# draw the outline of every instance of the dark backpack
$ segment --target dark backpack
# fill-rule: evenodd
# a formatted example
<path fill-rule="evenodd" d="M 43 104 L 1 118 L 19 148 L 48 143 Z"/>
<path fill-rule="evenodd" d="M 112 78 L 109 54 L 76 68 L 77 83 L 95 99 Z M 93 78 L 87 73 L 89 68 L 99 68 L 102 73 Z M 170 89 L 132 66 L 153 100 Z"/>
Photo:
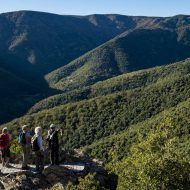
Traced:
<path fill-rule="evenodd" d="M 21 145 L 25 145 L 26 144 L 26 140 L 25 133 L 23 132 L 21 132 L 19 136 L 19 142 Z"/>
<path fill-rule="evenodd" d="M 49 143 L 49 147 L 52 148 L 58 148 L 59 146 L 58 132 L 56 131 L 54 131 L 52 135 L 51 133 L 52 137 L 50 139 L 50 135 L 48 139 Z"/>
<path fill-rule="evenodd" d="M 33 136 L 31 142 L 32 147 L 32 151 L 36 152 L 36 151 L 40 150 L 40 148 L 38 144 L 38 140 L 37 136 Z"/>

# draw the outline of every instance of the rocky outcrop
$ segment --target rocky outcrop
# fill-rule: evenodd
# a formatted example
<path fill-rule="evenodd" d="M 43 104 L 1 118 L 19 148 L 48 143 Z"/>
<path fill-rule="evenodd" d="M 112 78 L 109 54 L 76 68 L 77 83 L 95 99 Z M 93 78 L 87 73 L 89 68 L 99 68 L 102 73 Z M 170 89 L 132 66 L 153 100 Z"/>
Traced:
<path fill-rule="evenodd" d="M 108 175 L 106 171 L 103 168 L 100 161 L 95 160 L 91 160 L 89 156 L 85 155 L 78 151 L 70 152 L 66 152 L 62 151 L 60 157 L 63 163 L 66 159 L 65 165 L 53 166 L 45 167 L 44 171 L 40 174 L 36 174 L 32 169 L 29 171 L 21 171 L 7 175 L 0 173 L 0 189 L 13 190 L 28 190 L 47 189 L 53 187 L 65 187 L 69 183 L 74 185 L 78 184 L 78 179 L 83 178 L 90 173 L 95 173 L 98 180 L 102 186 L 106 186 L 106 183 Z"/>
<path fill-rule="evenodd" d="M 43 175 L 46 176 L 46 179 L 52 186 L 58 183 L 64 184 L 66 185 L 69 181 L 73 183 L 74 185 L 77 181 L 77 176 L 74 172 L 70 170 L 65 167 L 61 166 L 50 166 L 52 167 L 47 167 L 45 170 L 44 168 Z"/>
<path fill-rule="evenodd" d="M 46 177 L 42 175 L 36 175 L 30 172 L 26 171 L 23 172 L 12 174 L 5 176 L 1 177 L 2 189 L 11 190 L 36 190 L 41 188 L 42 189 L 49 188 L 50 186 L 50 185 L 46 179 Z"/>
<path fill-rule="evenodd" d="M 53 166 L 49 167 L 46 167 L 43 172 L 42 174 L 37 174 L 31 171 L 24 171 L 7 175 L 1 176 L 0 179 L 0 189 L 13 190 L 30 190 L 45 189 L 53 186 L 60 183 L 64 186 L 69 182 L 73 183 L 71 184 L 76 184 L 78 178 L 77 174 L 63 166 Z"/>

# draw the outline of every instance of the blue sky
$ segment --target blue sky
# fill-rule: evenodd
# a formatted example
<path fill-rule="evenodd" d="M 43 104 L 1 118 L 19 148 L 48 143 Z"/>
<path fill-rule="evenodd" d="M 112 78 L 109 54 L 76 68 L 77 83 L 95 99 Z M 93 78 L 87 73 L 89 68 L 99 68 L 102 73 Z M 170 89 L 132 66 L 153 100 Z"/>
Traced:
<path fill-rule="evenodd" d="M 76 15 L 85 15 L 97 13 L 100 14 L 110 13 L 114 13 L 128 15 L 134 15 L 157 16 L 171 16 L 179 14 L 186 14 L 190 15 L 190 0 L 0 0 L 0 12 L 7 12 L 21 10 L 30 10 L 48 12 L 67 15 L 67 14 Z"/>

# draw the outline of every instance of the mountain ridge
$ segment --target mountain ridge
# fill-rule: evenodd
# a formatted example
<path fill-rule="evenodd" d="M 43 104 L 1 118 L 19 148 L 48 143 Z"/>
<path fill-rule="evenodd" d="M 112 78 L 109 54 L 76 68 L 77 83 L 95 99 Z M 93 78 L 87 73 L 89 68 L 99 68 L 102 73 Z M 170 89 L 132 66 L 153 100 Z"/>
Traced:
<path fill-rule="evenodd" d="M 190 35 L 189 30 L 189 26 L 181 29 L 176 30 L 162 29 L 161 28 L 155 29 L 136 29 L 131 31 L 125 32 L 111 40 L 87 53 L 77 59 L 66 65 L 46 75 L 46 79 L 49 84 L 53 87 L 64 91 L 71 88 L 78 88 L 82 86 L 87 86 L 95 83 L 99 81 L 104 80 L 119 75 L 123 73 L 130 72 L 153 67 L 179 61 L 184 59 L 190 57 L 189 50 L 189 39 Z"/>
<path fill-rule="evenodd" d="M 161 17 L 146 17 L 128 16 L 113 14 L 105 15 L 101 14 L 85 16 L 70 16 L 28 11 L 17 11 L 19 12 L 4 13 L 0 15 L 0 67 L 17 77 L 32 84 L 33 88 L 38 88 L 39 100 L 54 94 L 59 94 L 63 91 L 75 90 L 83 86 L 87 86 L 95 83 L 133 70 L 128 70 L 129 65 L 134 65 L 129 58 L 136 58 L 132 60 L 136 65 L 134 70 L 142 69 L 141 65 L 145 64 L 147 68 L 157 65 L 158 59 L 149 60 L 156 51 L 160 58 L 163 56 L 163 60 L 160 59 L 160 64 L 166 64 L 184 59 L 190 57 L 187 50 L 189 45 L 189 31 L 188 27 L 190 22 L 190 16 L 179 15 L 174 17 L 159 18 Z M 142 58 L 142 63 L 135 59 L 143 55 L 133 55 L 140 43 L 139 52 L 144 49 L 142 43 L 139 39 L 135 40 L 138 36 L 134 31 L 143 29 L 148 32 L 140 32 L 144 43 L 148 41 L 151 30 L 167 30 L 171 35 L 163 35 L 166 39 L 162 46 L 165 46 L 168 36 L 174 36 L 177 29 L 181 30 L 179 36 L 180 44 L 176 44 L 177 48 L 182 47 L 186 55 L 177 57 L 168 61 L 166 55 L 159 53 L 157 48 L 154 53 L 148 49 L 152 49 L 150 44 L 146 45 L 149 47 L 146 52 L 149 59 Z M 0 118 L 0 123 L 13 119 L 19 116 L 14 114 L 21 110 L 22 105 L 15 100 L 15 109 L 11 106 L 6 108 L 12 110 L 12 116 Z M 130 47 L 125 47 L 125 40 L 118 40 L 126 37 L 126 33 L 130 33 L 127 44 L 131 41 Z M 84 66 L 78 69 L 74 68 L 76 64 L 70 67 L 71 62 L 77 63 L 77 59 Z M 84 57 L 89 53 L 96 52 L 96 54 L 91 56 L 86 61 Z M 29 105 L 20 114 L 25 114 L 32 105 Z M 6 107 L 3 97 L 0 106 Z M 49 81 L 44 79 L 45 76 L 51 76 Z M 62 77 L 63 73 L 68 73 L 66 78 Z M 104 48 L 105 43 L 111 44 L 108 47 Z M 55 69 L 62 71 L 58 75 Z M 26 88 L 20 90 L 25 94 Z M 75 81 L 71 84 L 65 84 L 70 81 Z M 83 64 L 78 56 L 82 56 Z M 161 39 L 162 34 L 156 34 Z M 11 87 L 11 82 L 6 85 Z M 136 43 L 136 47 L 131 46 Z M 9 112 L 5 110 L 5 115 Z M 32 97 L 34 94 L 28 94 Z M 62 70 L 62 66 L 66 67 Z M 60 81 L 57 83 L 57 78 Z M 7 90 L 7 97 L 9 92 Z"/>

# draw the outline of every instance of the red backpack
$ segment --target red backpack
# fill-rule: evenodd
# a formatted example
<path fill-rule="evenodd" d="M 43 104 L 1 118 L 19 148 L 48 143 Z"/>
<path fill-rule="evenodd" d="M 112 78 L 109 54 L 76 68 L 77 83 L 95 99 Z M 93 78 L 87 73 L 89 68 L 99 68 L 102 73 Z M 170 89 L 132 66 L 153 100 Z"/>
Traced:
<path fill-rule="evenodd" d="M 9 136 L 8 134 L 1 134 L 0 137 L 0 149 L 4 149 L 8 147 L 10 143 Z"/>

